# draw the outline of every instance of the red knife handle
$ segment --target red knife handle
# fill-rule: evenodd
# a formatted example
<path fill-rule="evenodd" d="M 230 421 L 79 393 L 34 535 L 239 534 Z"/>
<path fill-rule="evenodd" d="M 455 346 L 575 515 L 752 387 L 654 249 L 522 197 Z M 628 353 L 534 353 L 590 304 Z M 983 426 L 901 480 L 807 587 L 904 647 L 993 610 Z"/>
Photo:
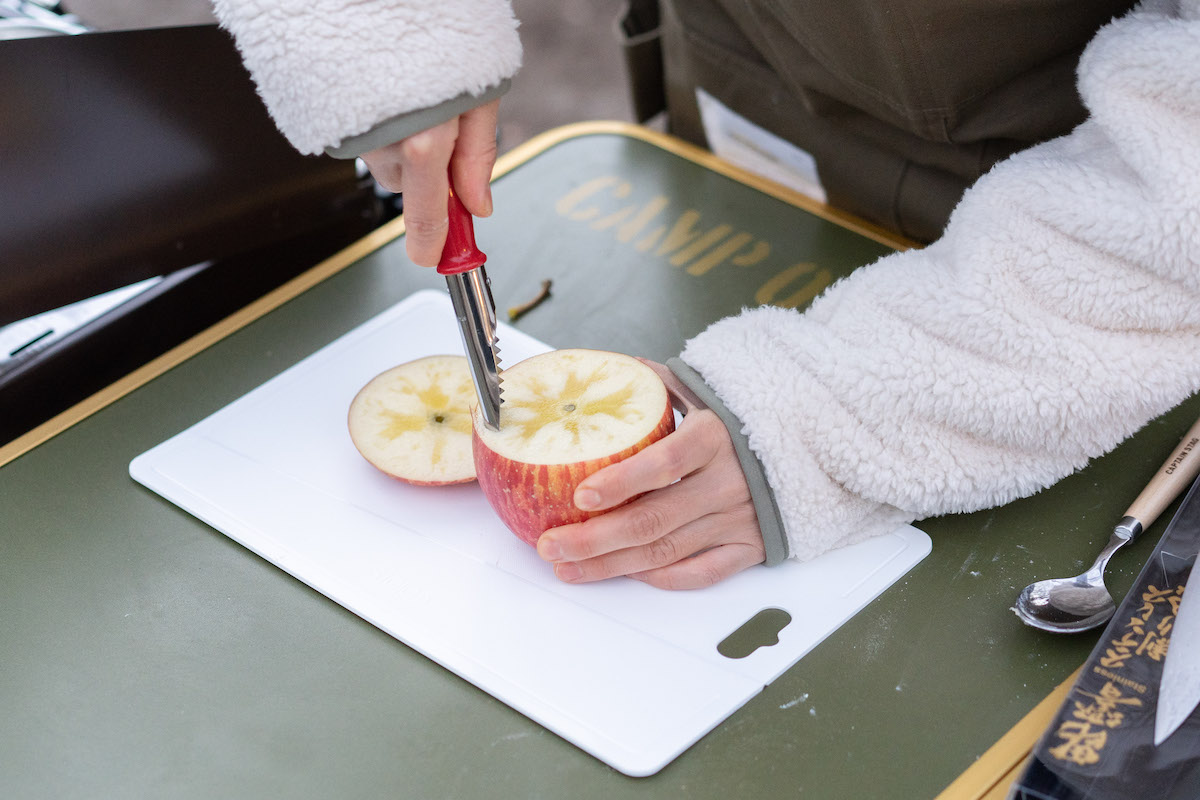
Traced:
<path fill-rule="evenodd" d="M 485 263 L 486 255 L 478 249 L 475 242 L 472 216 L 466 209 L 451 186 L 448 199 L 448 228 L 446 241 L 437 270 L 442 275 L 458 274 L 479 267 Z"/>

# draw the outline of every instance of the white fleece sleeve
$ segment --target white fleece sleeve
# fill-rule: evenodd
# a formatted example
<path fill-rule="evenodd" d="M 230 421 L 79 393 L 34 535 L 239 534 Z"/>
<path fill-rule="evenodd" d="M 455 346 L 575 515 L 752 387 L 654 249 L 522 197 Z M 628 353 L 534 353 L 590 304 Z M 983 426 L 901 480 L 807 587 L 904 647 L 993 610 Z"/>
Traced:
<path fill-rule="evenodd" d="M 316 154 L 399 114 L 432 106 L 463 93 L 477 94 L 512 76 L 519 68 L 522 55 L 516 20 L 507 0 L 213 0 L 214 10 L 222 26 L 232 34 L 264 102 L 279 129 L 301 153 Z"/>
<path fill-rule="evenodd" d="M 688 343 L 682 355 L 739 418 L 776 494 L 793 558 L 806 559 L 923 517 L 986 508 L 1037 492 L 1085 465 L 1200 388 L 1200 1 L 1184 0 L 1180 14 L 1146 7 L 1101 29 L 1081 59 L 1079 85 L 1091 118 L 1069 135 L 1018 154 L 998 165 L 963 196 L 940 240 L 925 249 L 889 255 L 836 283 L 803 314 L 767 306 L 718 322 Z"/>

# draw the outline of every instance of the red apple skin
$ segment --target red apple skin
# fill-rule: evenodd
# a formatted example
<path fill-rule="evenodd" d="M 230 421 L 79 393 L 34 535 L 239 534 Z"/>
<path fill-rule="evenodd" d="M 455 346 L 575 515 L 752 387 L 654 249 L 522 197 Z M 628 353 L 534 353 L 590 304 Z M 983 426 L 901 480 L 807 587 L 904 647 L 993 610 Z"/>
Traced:
<path fill-rule="evenodd" d="M 589 512 L 575 507 L 573 498 L 576 487 L 587 477 L 605 467 L 622 461 L 672 432 L 676 426 L 669 396 L 662 417 L 656 426 L 639 442 L 615 454 L 590 460 L 559 464 L 532 464 L 505 457 L 486 447 L 477 434 L 472 436 L 472 448 L 478 482 L 488 502 L 508 528 L 520 539 L 533 546 L 547 529 L 582 521 L 607 511 Z M 477 413 L 473 418 L 476 429 L 481 423 Z"/>

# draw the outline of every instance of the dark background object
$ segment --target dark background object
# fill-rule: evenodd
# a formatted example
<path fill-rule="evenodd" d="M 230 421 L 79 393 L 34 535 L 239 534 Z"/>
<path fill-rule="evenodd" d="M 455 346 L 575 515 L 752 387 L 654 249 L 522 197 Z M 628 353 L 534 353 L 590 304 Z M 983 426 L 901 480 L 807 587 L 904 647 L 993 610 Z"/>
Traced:
<path fill-rule="evenodd" d="M 389 214 L 370 181 L 356 175 L 355 162 L 300 156 L 275 129 L 228 35 L 213 25 L 200 25 L 0 41 L 0 256 L 0 326 L 155 276 L 171 276 L 136 300 L 116 308 L 0 374 L 0 443 L 21 434 L 294 276 L 378 226 Z"/>
<path fill-rule="evenodd" d="M 212 25 L 98 33 L 8 41 L 0 45 L 0 92 L 6 110 L 0 117 L 0 243 L 2 247 L 0 325 L 202 261 L 225 257 L 323 226 L 361 191 L 351 162 L 301 156 L 286 143 L 266 114 L 228 36 Z"/>

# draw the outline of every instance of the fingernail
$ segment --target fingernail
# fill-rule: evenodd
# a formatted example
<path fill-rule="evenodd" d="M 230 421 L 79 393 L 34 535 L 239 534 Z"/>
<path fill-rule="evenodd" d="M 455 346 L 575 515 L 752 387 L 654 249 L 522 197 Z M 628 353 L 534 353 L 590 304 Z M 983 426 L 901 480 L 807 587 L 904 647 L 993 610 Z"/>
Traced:
<path fill-rule="evenodd" d="M 577 564 L 569 562 L 555 565 L 555 572 L 557 577 L 561 580 L 568 582 L 578 580 L 582 575 L 582 570 Z"/>
<path fill-rule="evenodd" d="M 557 561 L 562 559 L 562 551 L 559 543 L 552 538 L 542 536 L 537 543 L 537 552 L 542 559 L 548 561 Z"/>
<path fill-rule="evenodd" d="M 600 496 L 595 490 L 582 488 L 576 490 L 574 497 L 574 502 L 577 507 L 582 510 L 589 510 L 597 508 L 600 503 Z"/>

